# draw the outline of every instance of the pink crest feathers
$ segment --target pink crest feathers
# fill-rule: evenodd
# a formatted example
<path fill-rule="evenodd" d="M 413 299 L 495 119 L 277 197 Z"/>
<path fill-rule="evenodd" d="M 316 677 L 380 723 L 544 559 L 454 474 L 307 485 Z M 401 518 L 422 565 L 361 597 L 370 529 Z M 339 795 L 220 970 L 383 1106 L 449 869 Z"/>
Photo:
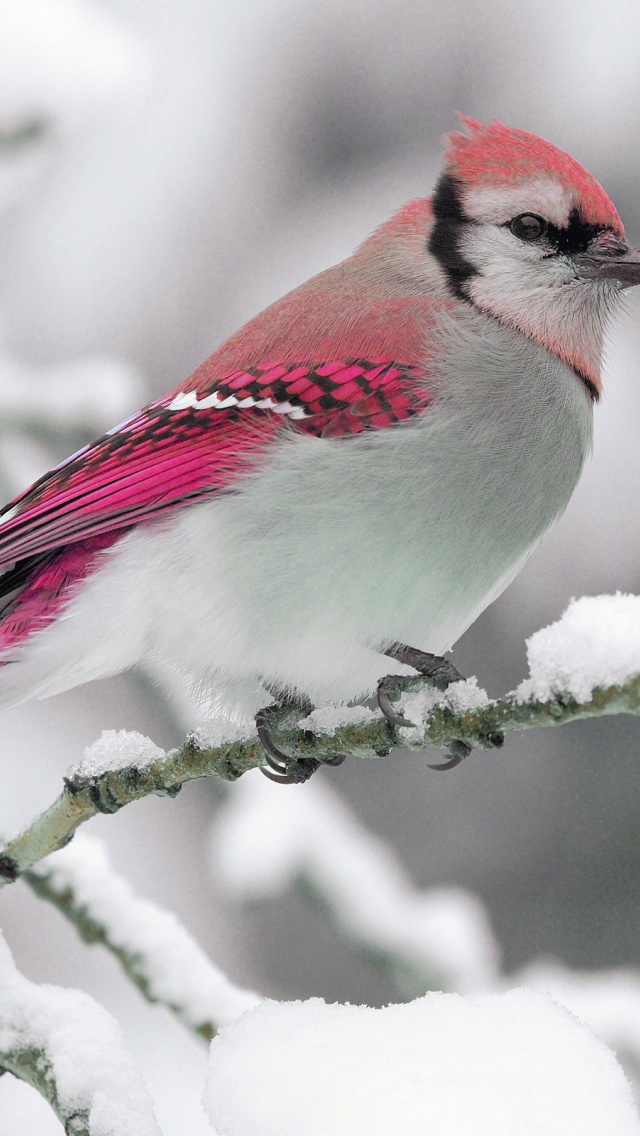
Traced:
<path fill-rule="evenodd" d="M 506 126 L 497 120 L 485 125 L 472 118 L 460 114 L 459 118 L 468 133 L 454 132 L 447 137 L 448 148 L 444 157 L 448 172 L 472 187 L 506 185 L 551 175 L 569 190 L 584 220 L 603 227 L 609 226 L 622 235 L 624 234 L 622 222 L 611 200 L 594 177 L 572 157 L 544 139 L 529 132 Z"/>

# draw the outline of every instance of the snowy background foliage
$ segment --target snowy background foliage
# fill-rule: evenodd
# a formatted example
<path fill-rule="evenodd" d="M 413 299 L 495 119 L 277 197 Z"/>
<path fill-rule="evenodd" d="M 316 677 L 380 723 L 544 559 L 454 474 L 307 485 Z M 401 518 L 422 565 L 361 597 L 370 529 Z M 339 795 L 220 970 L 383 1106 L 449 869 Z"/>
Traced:
<path fill-rule="evenodd" d="M 226 334 L 288 288 L 341 257 L 403 200 L 430 192 L 443 134 L 454 126 L 454 109 L 531 129 L 576 155 L 605 185 L 622 213 L 632 245 L 640 245 L 640 91 L 637 81 L 640 9 L 634 0 L 552 2 L 360 0 L 0 0 L 0 486 L 6 498 L 82 443 L 188 373 Z M 381 762 L 350 761 L 301 790 L 271 787 L 254 773 L 224 793 L 209 781 L 187 786 L 175 801 L 152 798 L 92 824 L 118 870 L 142 896 L 172 911 L 237 986 L 279 999 L 312 998 L 376 1005 L 421 993 L 427 983 L 477 995 L 523 982 L 535 989 L 551 989 L 617 1051 L 631 1073 L 640 1065 L 638 720 L 619 718 L 509 736 L 501 753 L 480 753 L 450 775 L 431 774 L 419 754 Z M 612 330 L 602 405 L 597 412 L 595 455 L 566 516 L 507 592 L 460 641 L 453 660 L 495 696 L 525 676 L 524 639 L 559 616 L 572 595 L 640 590 L 638 547 L 640 295 L 630 294 L 627 313 Z M 204 1136 L 212 1131 L 200 1104 L 207 1052 L 165 1011 L 147 1006 L 103 951 L 86 949 L 63 918 L 21 884 L 3 893 L 0 921 L 25 981 L 83 989 L 115 1015 L 149 1088 L 163 1133 Z M 136 729 L 165 748 L 180 741 L 193 712 L 163 676 L 137 673 L 3 714 L 0 831 L 15 831 L 58 794 L 62 773 L 104 729 Z M 0 1077 L 0 1128 L 17 1136 L 52 1136 L 61 1129 L 47 1105 L 27 1085 Z M 279 1035 L 280 1024 L 266 1016 L 265 1034 Z M 269 1048 L 254 1035 L 269 1073 Z M 236 1059 L 232 1042 L 219 1080 Z"/>

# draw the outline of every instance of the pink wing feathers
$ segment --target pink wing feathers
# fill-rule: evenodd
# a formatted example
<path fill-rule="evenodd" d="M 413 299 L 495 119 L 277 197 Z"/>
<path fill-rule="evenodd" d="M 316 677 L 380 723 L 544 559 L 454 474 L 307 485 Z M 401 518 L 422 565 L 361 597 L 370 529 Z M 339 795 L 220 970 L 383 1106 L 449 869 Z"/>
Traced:
<path fill-rule="evenodd" d="M 260 456 L 286 430 L 341 440 L 365 430 L 379 430 L 400 423 L 428 407 L 432 400 L 425 375 L 429 331 L 439 308 L 447 307 L 451 300 L 415 292 L 390 296 L 379 287 L 368 265 L 377 248 L 374 244 L 353 259 L 316 276 L 262 312 L 232 336 L 181 385 L 56 467 L 0 512 L 0 654 L 9 662 L 12 649 L 52 622 L 109 547 L 117 542 L 131 527 L 220 492 L 231 492 Z M 404 241 L 407 228 L 404 212 L 387 225 L 387 237 Z M 414 233 L 416 204 L 427 228 L 431 217 L 428 200 L 410 205 L 409 232 Z"/>
<path fill-rule="evenodd" d="M 416 367 L 382 359 L 358 359 L 317 364 L 270 363 L 232 372 L 215 381 L 208 378 L 194 387 L 193 380 L 153 403 L 50 471 L 0 513 L 0 569 L 27 557 L 123 529 L 204 496 L 229 488 L 261 451 L 286 427 L 325 437 L 341 437 L 396 424 L 427 408 L 432 398 Z"/>

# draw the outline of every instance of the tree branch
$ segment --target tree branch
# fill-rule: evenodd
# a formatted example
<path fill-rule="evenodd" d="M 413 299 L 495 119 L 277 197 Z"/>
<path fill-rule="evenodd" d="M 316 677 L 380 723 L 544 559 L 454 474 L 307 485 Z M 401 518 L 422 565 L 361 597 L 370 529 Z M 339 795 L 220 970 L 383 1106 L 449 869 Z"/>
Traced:
<path fill-rule="evenodd" d="M 42 1049 L 17 1047 L 13 1049 L 0 1052 L 0 1071 L 10 1072 L 16 1077 L 36 1089 L 49 1104 L 62 1125 L 67 1136 L 91 1136 L 89 1117 L 89 1110 L 85 1108 L 80 1109 L 70 1108 L 62 1104 L 59 1098 L 53 1067 L 46 1053 Z"/>
<path fill-rule="evenodd" d="M 163 1004 L 201 1040 L 210 1041 L 219 1028 L 263 1001 L 256 993 L 236 986 L 216 967 L 172 913 L 137 895 L 126 880 L 115 871 L 101 842 L 83 835 L 68 848 L 62 850 L 46 863 L 25 871 L 22 878 L 39 897 L 53 904 L 73 925 L 84 942 L 103 945 L 117 960 L 126 974 L 149 1002 Z"/>
<path fill-rule="evenodd" d="M 32 983 L 17 970 L 8 946 L 0 934 L 0 1073 L 7 1071 L 32 1086 L 47 1100 L 62 1123 L 67 1136 L 88 1136 L 99 1131 L 105 1136 L 161 1136 L 151 1100 L 114 1018 L 94 1000 L 80 991 Z"/>
<path fill-rule="evenodd" d="M 300 713 L 288 709 L 273 737 L 278 747 L 295 756 L 321 759 L 337 753 L 371 759 L 385 756 L 395 747 L 414 751 L 433 746 L 444 746 L 459 737 L 478 749 L 493 749 L 497 734 L 536 727 L 555 726 L 576 720 L 624 713 L 640 715 L 640 675 L 635 675 L 623 684 L 594 689 L 590 699 L 584 703 L 569 695 L 557 694 L 549 700 L 520 699 L 516 691 L 497 701 L 488 700 L 469 709 L 459 709 L 467 684 L 454 684 L 429 710 L 424 721 L 414 729 L 393 728 L 382 716 L 360 708 L 339 710 L 344 723 L 330 732 L 314 732 L 296 723 Z M 208 747 L 197 744 L 191 735 L 180 748 L 140 765 L 133 763 L 96 774 L 83 773 L 82 766 L 73 776 L 66 778 L 63 792 L 53 804 L 0 851 L 0 887 L 14 881 L 26 869 L 69 842 L 79 826 L 98 813 L 111 813 L 148 795 L 175 796 L 183 784 L 201 778 L 216 776 L 231 782 L 250 769 L 265 765 L 265 756 L 257 737 L 235 740 Z M 406 693 L 433 689 L 429 679 L 418 675 L 402 681 Z"/>

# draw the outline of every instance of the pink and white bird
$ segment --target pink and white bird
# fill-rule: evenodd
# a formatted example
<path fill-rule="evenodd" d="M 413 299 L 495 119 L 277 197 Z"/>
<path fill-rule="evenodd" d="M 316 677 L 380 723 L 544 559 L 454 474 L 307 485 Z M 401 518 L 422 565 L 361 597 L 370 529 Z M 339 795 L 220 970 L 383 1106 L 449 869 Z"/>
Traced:
<path fill-rule="evenodd" d="M 604 326 L 625 288 L 640 283 L 640 252 L 628 249 L 618 212 L 597 181 L 570 156 L 531 133 L 463 118 L 465 131 L 451 135 L 433 198 L 413 200 L 375 231 L 348 259 L 312 278 L 247 323 L 179 386 L 46 474 L 0 514 L 0 705 L 49 695 L 148 661 L 160 661 L 240 715 L 254 712 L 275 692 L 319 704 L 363 699 L 375 690 L 381 674 L 411 674 L 409 642 L 440 657 L 511 580 L 569 501 L 591 446 L 593 405 L 599 397 Z"/>

